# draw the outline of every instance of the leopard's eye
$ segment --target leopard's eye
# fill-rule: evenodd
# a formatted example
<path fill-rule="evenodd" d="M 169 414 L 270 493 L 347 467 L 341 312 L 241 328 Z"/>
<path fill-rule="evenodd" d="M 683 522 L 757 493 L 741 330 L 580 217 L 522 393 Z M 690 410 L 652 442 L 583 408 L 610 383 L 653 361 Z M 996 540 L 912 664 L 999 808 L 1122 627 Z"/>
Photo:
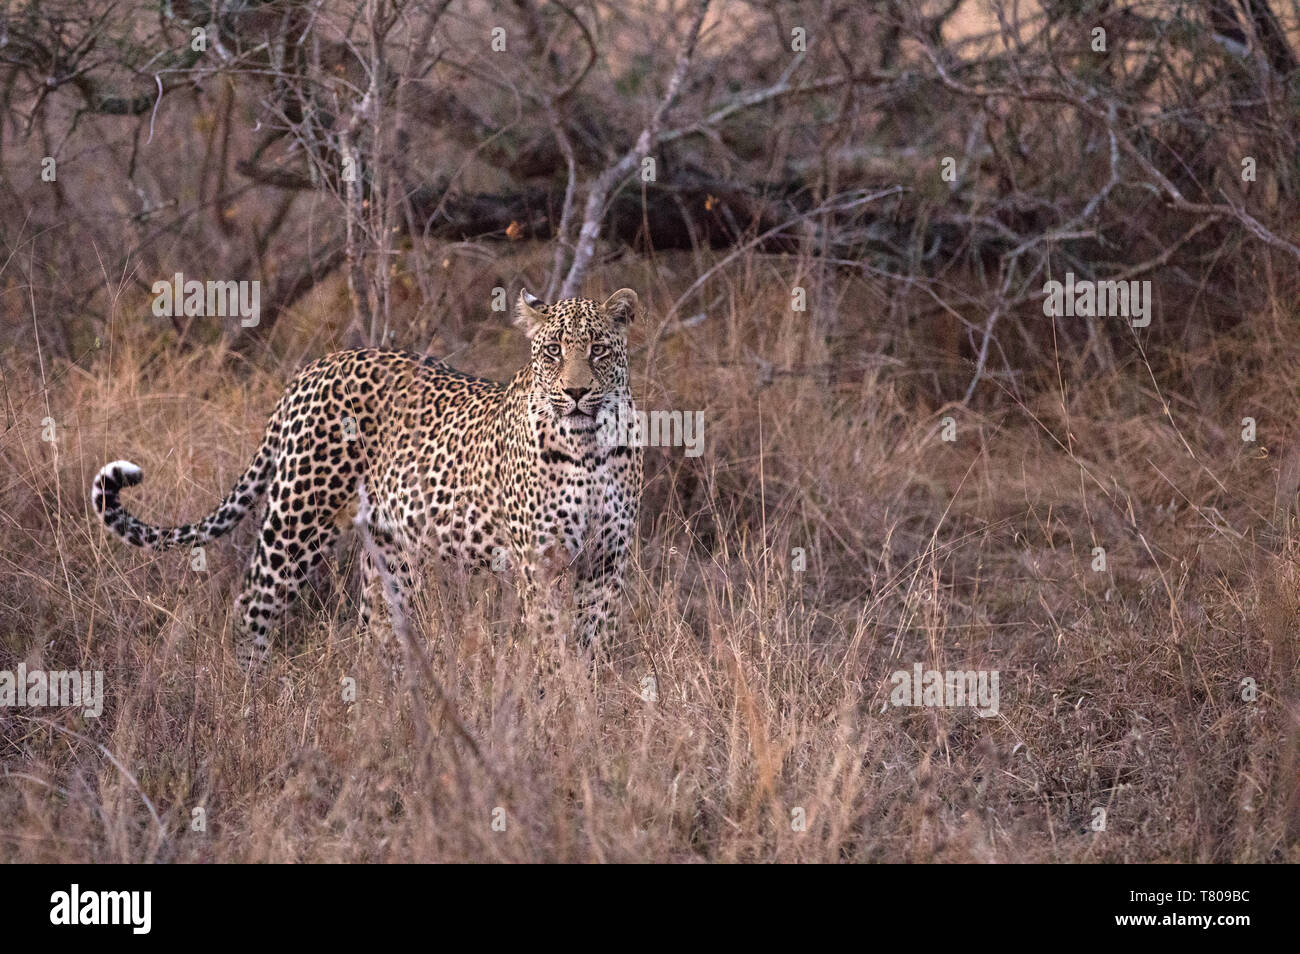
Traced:
<path fill-rule="evenodd" d="M 593 359 L 599 359 L 608 355 L 610 350 L 606 345 L 591 345 L 590 356 Z"/>
<path fill-rule="evenodd" d="M 545 346 L 543 350 L 546 357 L 553 359 L 561 358 L 562 350 L 560 343 L 550 343 Z"/>

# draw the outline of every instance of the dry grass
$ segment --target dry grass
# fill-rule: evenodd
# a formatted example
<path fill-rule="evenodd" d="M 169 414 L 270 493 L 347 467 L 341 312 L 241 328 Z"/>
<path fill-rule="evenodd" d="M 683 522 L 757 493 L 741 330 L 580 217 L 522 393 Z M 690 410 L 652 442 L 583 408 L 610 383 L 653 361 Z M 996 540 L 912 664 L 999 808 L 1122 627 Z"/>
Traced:
<path fill-rule="evenodd" d="M 54 366 L 14 351 L 3 356 L 7 425 L 0 452 L 0 668 L 104 669 L 108 698 L 97 721 L 63 710 L 0 709 L 0 861 L 1300 861 L 1297 554 L 1290 517 L 1300 471 L 1293 446 L 1300 312 L 1281 306 L 1201 351 L 1162 354 L 1155 375 L 1134 351 L 1112 375 L 1048 368 L 1036 397 L 998 400 L 979 412 L 928 406 L 916 355 L 870 349 L 867 329 L 829 337 L 789 311 L 789 276 L 757 261 L 722 273 L 710 317 L 647 348 L 662 311 L 700 269 L 666 259 L 597 276 L 592 288 L 641 287 L 652 315 L 637 333 L 641 405 L 706 411 L 704 456 L 651 449 L 628 626 L 594 679 L 576 663 L 539 677 L 535 650 L 510 637 L 501 600 L 488 588 L 429 586 L 415 615 L 448 705 L 417 672 L 408 686 L 391 679 L 374 647 L 353 634 L 353 543 L 259 686 L 248 686 L 233 658 L 229 610 L 251 527 L 209 548 L 207 573 L 194 573 L 183 553 L 137 553 L 106 537 L 87 512 L 86 487 L 101 463 L 125 455 L 145 467 L 146 482 L 127 496 L 136 512 L 163 523 L 195 517 L 216 502 L 249 459 L 273 400 L 300 356 L 327 351 L 329 316 L 309 313 L 259 366 L 231 368 L 217 352 L 157 349 L 145 321 L 119 315 L 108 345 L 76 366 Z M 936 669 L 998 669 L 1001 713 L 983 720 L 971 710 L 888 708 L 889 674 L 917 663 Z M 456 362 L 470 370 L 504 373 L 524 349 L 491 318 L 479 326 L 440 328 L 433 347 L 464 347 Z M 1196 394 L 1204 368 L 1244 368 L 1251 374 L 1224 377 L 1210 408 Z M 842 314 L 873 314 L 869 289 L 848 284 Z M 1241 442 L 1239 420 L 1258 418 L 1259 442 Z M 452 730 L 455 717 L 477 741 L 481 759 Z M 938 440 L 941 417 L 956 421 L 957 441 Z M 47 413 L 59 429 L 54 446 L 39 439 Z M 1107 571 L 1093 572 L 1093 546 L 1106 547 Z M 1254 705 L 1241 699 L 1246 676 L 1261 688 Z M 1107 809 L 1106 831 L 1090 830 L 1096 807 Z M 793 548 L 806 550 L 807 571 L 792 571 Z M 792 830 L 793 809 L 805 810 L 807 831 Z M 206 831 L 191 830 L 197 807 L 206 810 Z M 344 678 L 356 680 L 356 701 L 344 701 Z"/>

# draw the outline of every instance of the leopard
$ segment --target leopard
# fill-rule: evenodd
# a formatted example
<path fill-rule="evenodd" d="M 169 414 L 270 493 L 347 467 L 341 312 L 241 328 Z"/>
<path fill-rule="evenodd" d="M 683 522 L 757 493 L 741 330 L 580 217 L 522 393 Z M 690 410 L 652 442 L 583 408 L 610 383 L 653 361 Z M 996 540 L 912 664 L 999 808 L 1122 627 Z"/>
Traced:
<path fill-rule="evenodd" d="M 530 359 L 507 383 L 463 373 L 438 358 L 409 351 L 363 348 L 331 353 L 298 371 L 274 407 L 252 461 L 217 507 L 198 521 L 171 527 L 147 523 L 122 504 L 121 491 L 142 483 L 143 469 L 128 460 L 115 460 L 98 470 L 89 493 L 93 511 L 108 531 L 128 544 L 152 551 L 199 546 L 229 532 L 257 508 L 260 526 L 235 604 L 234 625 L 241 662 L 254 670 L 263 665 L 291 607 L 336 547 L 350 519 L 368 539 L 361 553 L 360 628 L 369 630 L 383 607 L 390 617 L 407 616 L 426 567 L 439 564 L 476 572 L 486 569 L 509 572 L 524 620 L 536 629 L 561 626 L 556 639 L 589 654 L 616 638 L 639 514 L 643 461 L 628 367 L 628 329 L 639 309 L 637 292 L 624 287 L 603 300 L 575 297 L 547 303 L 523 288 L 517 299 L 514 322 L 530 340 Z M 564 572 L 571 613 L 552 612 L 547 603 L 555 579 L 552 569 Z"/>

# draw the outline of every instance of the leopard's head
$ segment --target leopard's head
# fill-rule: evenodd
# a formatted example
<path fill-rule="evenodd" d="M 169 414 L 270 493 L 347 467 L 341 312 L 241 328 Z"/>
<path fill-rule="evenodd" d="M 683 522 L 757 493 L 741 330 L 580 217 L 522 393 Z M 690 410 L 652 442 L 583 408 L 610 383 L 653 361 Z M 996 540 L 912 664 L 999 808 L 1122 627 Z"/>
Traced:
<path fill-rule="evenodd" d="M 616 291 L 602 303 L 592 299 L 571 298 L 548 305 L 525 290 L 519 295 L 516 322 L 532 340 L 531 361 L 535 405 L 549 409 L 556 419 L 578 425 L 588 418 L 593 424 L 601 410 L 628 394 L 627 328 L 638 309 L 637 293 L 626 288 Z"/>

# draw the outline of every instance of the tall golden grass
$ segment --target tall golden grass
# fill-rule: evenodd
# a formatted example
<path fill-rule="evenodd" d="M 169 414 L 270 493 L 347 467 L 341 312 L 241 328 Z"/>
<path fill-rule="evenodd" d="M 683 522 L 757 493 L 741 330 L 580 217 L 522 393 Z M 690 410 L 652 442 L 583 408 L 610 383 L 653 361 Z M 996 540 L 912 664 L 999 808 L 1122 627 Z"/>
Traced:
<path fill-rule="evenodd" d="M 664 311 L 707 265 L 684 258 L 608 266 L 590 279 L 592 294 L 629 284 L 650 307 L 632 342 L 640 405 L 705 411 L 705 454 L 651 448 L 625 628 L 596 672 L 563 657 L 554 673 L 508 623 L 508 606 L 489 585 L 449 585 L 432 572 L 412 619 L 446 699 L 417 667 L 394 679 L 374 641 L 355 632 L 355 541 L 306 602 L 262 682 L 250 685 L 234 659 L 230 610 L 252 525 L 209 547 L 207 572 L 193 571 L 187 554 L 135 552 L 103 533 L 86 506 L 88 482 L 103 462 L 125 456 L 144 466 L 145 483 L 124 495 L 137 514 L 168 524 L 206 513 L 247 464 L 275 398 L 299 361 L 325 352 L 342 319 L 327 288 L 278 330 L 273 350 L 245 365 L 214 346 L 179 349 L 161 340 L 145 308 L 121 301 L 100 349 L 69 365 L 11 348 L 3 356 L 6 425 L 0 455 L 0 668 L 104 669 L 108 698 L 98 720 L 63 709 L 0 709 L 0 861 L 791 861 L 1300 861 L 1299 616 L 1292 506 L 1300 474 L 1294 370 L 1300 362 L 1300 311 L 1283 298 L 1210 344 L 1144 356 L 1135 343 L 1109 373 L 1067 364 L 1037 370 L 1044 384 L 972 409 L 934 404 L 916 378 L 944 355 L 900 355 L 870 286 L 849 281 L 834 316 L 792 313 L 787 266 L 752 256 L 718 273 L 703 320 L 665 326 Z M 449 352 L 465 370 L 506 375 L 527 353 L 522 339 L 484 306 L 486 291 L 466 285 L 461 311 L 486 317 L 437 326 L 400 344 Z M 891 672 L 923 667 L 1000 672 L 1000 714 L 888 706 Z M 1241 440 L 1241 418 L 1257 418 L 1258 441 Z M 957 440 L 940 440 L 941 419 L 952 416 Z M 41 440 L 43 418 L 54 418 L 56 442 Z M 1094 547 L 1105 548 L 1106 570 L 1094 570 Z"/>

